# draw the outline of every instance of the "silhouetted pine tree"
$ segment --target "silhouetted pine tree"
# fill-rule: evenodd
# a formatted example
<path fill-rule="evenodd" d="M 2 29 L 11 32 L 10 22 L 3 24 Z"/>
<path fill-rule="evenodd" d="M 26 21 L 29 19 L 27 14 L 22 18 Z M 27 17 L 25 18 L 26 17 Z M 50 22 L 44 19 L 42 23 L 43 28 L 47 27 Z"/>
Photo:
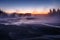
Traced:
<path fill-rule="evenodd" d="M 57 9 L 57 13 L 59 17 L 60 15 L 60 9 Z"/>
<path fill-rule="evenodd" d="M 57 16 L 57 12 L 54 8 L 53 10 L 53 14 L 51 15 L 56 16 Z"/>
<path fill-rule="evenodd" d="M 50 8 L 49 12 L 50 10 L 49 15 L 52 16 L 52 12 L 53 13 L 51 9 Z"/>

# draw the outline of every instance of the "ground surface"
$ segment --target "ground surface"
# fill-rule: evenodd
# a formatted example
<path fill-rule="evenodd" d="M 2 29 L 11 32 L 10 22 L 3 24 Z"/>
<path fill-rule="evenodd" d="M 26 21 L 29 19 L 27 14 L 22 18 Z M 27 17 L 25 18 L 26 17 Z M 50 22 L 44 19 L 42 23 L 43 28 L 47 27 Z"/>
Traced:
<path fill-rule="evenodd" d="M 60 40 L 60 28 L 52 27 L 44 25 L 36 24 L 23 24 L 19 26 L 13 25 L 8 25 L 0 24 L 0 40 Z"/>

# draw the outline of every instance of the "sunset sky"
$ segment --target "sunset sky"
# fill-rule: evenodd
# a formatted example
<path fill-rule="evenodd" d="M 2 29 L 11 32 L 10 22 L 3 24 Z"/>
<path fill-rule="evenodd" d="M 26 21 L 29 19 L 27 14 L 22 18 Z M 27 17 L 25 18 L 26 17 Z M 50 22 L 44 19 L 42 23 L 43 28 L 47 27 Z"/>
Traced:
<path fill-rule="evenodd" d="M 53 8 L 57 9 L 60 8 L 60 0 L 0 0 L 0 9 L 1 9 L 6 12 L 10 13 L 14 12 L 23 13 L 37 13 L 42 14 L 43 13 L 44 14 L 50 11 L 49 10 L 49 9 L 53 9 Z"/>

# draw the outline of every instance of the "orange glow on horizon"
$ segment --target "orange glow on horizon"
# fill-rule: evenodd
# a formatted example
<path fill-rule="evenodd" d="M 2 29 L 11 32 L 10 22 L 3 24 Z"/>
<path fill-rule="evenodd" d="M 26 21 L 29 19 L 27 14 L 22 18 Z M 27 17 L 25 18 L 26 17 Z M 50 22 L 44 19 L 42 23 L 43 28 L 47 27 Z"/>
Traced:
<path fill-rule="evenodd" d="M 30 10 L 26 11 L 18 11 L 10 10 L 6 10 L 8 11 L 4 11 L 9 14 L 10 14 L 14 12 L 19 13 L 23 13 L 23 14 L 27 13 L 38 14 L 48 14 L 49 11 L 40 11 L 42 12 L 38 11 L 28 11 Z"/>
<path fill-rule="evenodd" d="M 48 12 L 43 12 L 45 11 L 41 12 L 32 12 L 32 14 L 48 14 Z"/>

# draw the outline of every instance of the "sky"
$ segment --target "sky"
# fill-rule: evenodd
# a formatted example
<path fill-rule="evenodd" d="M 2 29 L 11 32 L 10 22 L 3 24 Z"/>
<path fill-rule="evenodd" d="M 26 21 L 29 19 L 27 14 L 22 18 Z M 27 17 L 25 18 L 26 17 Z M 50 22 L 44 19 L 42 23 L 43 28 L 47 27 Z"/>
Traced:
<path fill-rule="evenodd" d="M 6 12 L 10 13 L 14 12 L 23 13 L 27 13 L 25 12 L 30 13 L 46 13 L 50 10 L 48 9 L 53 9 L 53 8 L 57 9 L 60 8 L 60 0 L 0 0 L 0 9 L 1 9 Z"/>

